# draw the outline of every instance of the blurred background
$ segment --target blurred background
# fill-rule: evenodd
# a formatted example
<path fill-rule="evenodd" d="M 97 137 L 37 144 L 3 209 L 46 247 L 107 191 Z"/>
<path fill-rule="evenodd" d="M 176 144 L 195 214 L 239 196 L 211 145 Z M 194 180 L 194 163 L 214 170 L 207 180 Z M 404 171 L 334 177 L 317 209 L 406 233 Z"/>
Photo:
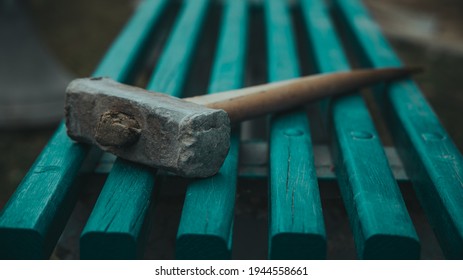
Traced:
<path fill-rule="evenodd" d="M 0 0 L 0 209 L 2 208 L 53 133 L 62 115 L 64 88 L 72 78 L 90 76 L 112 41 L 117 35 L 139 2 L 135 0 L 26 0 L 22 1 Z M 441 120 L 443 124 L 461 151 L 463 150 L 463 132 L 459 122 L 463 120 L 463 84 L 462 79 L 463 49 L 463 1 L 457 0 L 391 0 L 387 1 L 373 0 L 363 0 L 382 28 L 399 55 L 407 65 L 424 65 L 426 72 L 416 77 L 417 82 Z"/>
<path fill-rule="evenodd" d="M 63 114 L 64 89 L 71 78 L 90 76 L 103 55 L 135 9 L 138 1 L 132 0 L 101 0 L 97 1 L 85 0 L 74 1 L 68 0 L 30 0 L 20 1 L 0 0 L 0 136 L 0 209 L 4 205 L 53 133 Z"/>

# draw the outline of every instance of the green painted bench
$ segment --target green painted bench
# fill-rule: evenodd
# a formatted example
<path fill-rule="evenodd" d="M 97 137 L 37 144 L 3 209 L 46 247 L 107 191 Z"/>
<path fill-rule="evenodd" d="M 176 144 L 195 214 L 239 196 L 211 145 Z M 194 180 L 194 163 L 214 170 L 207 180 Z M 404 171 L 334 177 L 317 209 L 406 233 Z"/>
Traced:
<path fill-rule="evenodd" d="M 363 259 L 419 259 L 424 245 L 409 214 L 398 182 L 410 182 L 445 258 L 463 258 L 463 161 L 461 155 L 413 81 L 408 80 L 375 87 L 375 101 L 386 121 L 406 172 L 402 179 L 387 159 L 391 147 L 384 148 L 365 102 L 359 93 L 311 105 L 309 112 L 304 108 L 260 120 L 260 126 L 268 125 L 268 136 L 260 140 L 247 139 L 243 132 L 254 128 L 248 123 L 233 130 L 230 152 L 219 174 L 211 178 L 186 182 L 186 187 L 174 234 L 168 239 L 175 243 L 174 257 L 181 259 L 230 259 L 236 244 L 235 228 L 240 222 L 236 212 L 236 198 L 242 185 L 250 186 L 267 185 L 268 221 L 262 236 L 248 242 L 268 240 L 265 256 L 271 259 L 325 259 L 331 245 L 320 194 L 331 181 L 337 182 L 347 215 L 356 257 Z M 254 1 L 233 0 L 215 1 L 199 0 L 189 1 L 148 0 L 143 2 L 108 51 L 93 75 L 110 77 L 124 83 L 139 84 L 148 79 L 146 88 L 178 96 L 203 91 L 213 92 L 233 89 L 254 83 L 287 79 L 304 74 L 347 70 L 351 67 L 344 50 L 362 67 L 398 66 L 402 64 L 359 0 L 334 0 L 330 8 L 321 0 L 286 1 L 282 0 Z M 155 218 L 167 213 L 155 213 L 160 196 L 169 194 L 158 189 L 176 191 L 184 181 L 120 159 L 109 161 L 109 174 L 92 179 L 104 160 L 109 157 L 88 146 L 71 142 L 67 135 L 61 124 L 0 214 L 0 259 L 47 259 L 68 234 L 76 236 L 78 255 L 83 259 L 129 259 L 149 257 L 146 251 L 153 248 L 160 239 L 151 240 L 153 227 L 160 227 Z M 65 235 L 86 185 L 95 185 L 97 200 L 83 217 L 82 226 Z M 322 147 L 316 143 L 316 125 L 311 113 L 315 110 L 328 137 Z M 326 151 L 331 152 L 334 170 L 316 164 L 327 157 Z M 265 154 L 261 162 L 251 154 L 260 150 Z M 254 238 L 250 228 L 247 238 Z M 245 163 L 255 160 L 255 166 Z"/>

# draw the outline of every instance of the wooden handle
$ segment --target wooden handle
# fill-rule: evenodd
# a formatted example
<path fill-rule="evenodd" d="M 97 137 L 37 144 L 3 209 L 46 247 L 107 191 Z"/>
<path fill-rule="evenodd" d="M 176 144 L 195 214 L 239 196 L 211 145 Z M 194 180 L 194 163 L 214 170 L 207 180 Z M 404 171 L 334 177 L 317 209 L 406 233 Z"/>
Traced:
<path fill-rule="evenodd" d="M 349 92 L 378 82 L 387 81 L 404 77 L 414 73 L 420 72 L 423 69 L 414 67 L 407 67 L 403 68 L 390 68 L 359 70 L 355 70 L 347 72 L 341 72 L 308 76 L 279 82 L 266 84 L 235 90 L 183 99 L 185 100 L 211 108 L 225 110 L 229 115 L 231 122 L 237 122 L 274 112 L 285 110 L 321 98 Z"/>

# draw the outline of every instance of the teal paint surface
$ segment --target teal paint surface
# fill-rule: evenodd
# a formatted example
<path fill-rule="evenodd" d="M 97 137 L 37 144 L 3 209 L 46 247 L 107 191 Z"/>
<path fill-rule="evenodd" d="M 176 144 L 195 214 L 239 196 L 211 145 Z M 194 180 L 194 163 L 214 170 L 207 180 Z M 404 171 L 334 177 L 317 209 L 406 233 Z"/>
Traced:
<path fill-rule="evenodd" d="M 155 170 L 145 168 L 130 162 L 118 159 L 115 164 L 104 186 L 88 221 L 81 235 L 81 242 L 80 247 L 82 259 L 130 259 L 141 258 L 143 254 L 145 238 L 145 229 L 149 228 L 147 219 L 151 203 L 151 195 L 154 185 Z M 170 36 L 148 86 L 148 90 L 161 92 L 176 96 L 180 95 L 193 55 L 193 51 L 199 38 L 199 31 L 204 21 L 209 2 L 206 0 L 199 1 L 186 1 Z"/>
<path fill-rule="evenodd" d="M 198 38 L 202 27 L 205 20 L 207 11 L 209 4 L 209 0 L 195 0 L 193 1 L 184 1 L 184 6 L 180 14 L 172 32 L 167 42 L 161 57 L 154 73 L 147 87 L 148 90 L 156 91 L 169 94 L 176 97 L 180 97 L 182 88 L 178 85 L 185 82 L 188 69 L 192 60 Z"/>
<path fill-rule="evenodd" d="M 121 159 L 117 159 L 101 193 L 83 232 L 81 240 L 81 258 L 85 259 L 89 258 L 94 259 L 134 259 L 142 257 L 143 247 L 143 231 L 146 227 L 145 223 L 145 219 L 151 204 L 151 199 L 154 182 L 153 170 L 147 167 L 133 164 Z"/>
<path fill-rule="evenodd" d="M 269 259 L 321 259 L 326 258 L 326 237 L 319 192 L 313 157 L 309 126 L 305 110 L 299 109 L 289 113 L 273 116 L 270 131 L 270 178 L 269 201 Z M 293 78 L 300 75 L 294 35 L 287 1 L 279 0 L 269 0 L 264 3 L 267 35 L 269 78 L 270 82 Z"/>
<path fill-rule="evenodd" d="M 408 174 L 412 181 L 415 191 L 444 252 L 447 258 L 463 259 L 463 159 L 455 145 L 440 123 L 438 118 L 413 81 L 408 80 L 391 84 L 387 94 L 378 93 L 377 97 L 385 115 L 397 147 Z M 366 10 L 359 1 L 336 0 L 335 5 L 335 10 L 351 38 L 351 42 L 356 47 L 366 66 L 379 67 L 402 65 L 400 61 Z"/>
<path fill-rule="evenodd" d="M 231 259 L 231 254 L 234 210 L 238 169 L 238 161 L 240 138 L 239 127 L 232 131 L 230 151 L 218 174 L 209 178 L 195 180 L 188 186 L 177 236 L 176 247 L 176 259 Z M 247 0 L 226 0 L 223 5 L 224 10 L 219 39 L 209 90 L 210 93 L 235 89 L 242 87 L 246 48 L 248 17 Z"/>
<path fill-rule="evenodd" d="M 0 259 L 40 259 L 47 258 L 51 253 L 65 225 L 74 205 L 77 194 L 77 190 L 73 182 L 84 159 L 89 149 L 89 146 L 73 143 L 67 136 L 64 124 L 60 126 L 39 156 L 13 195 L 8 202 L 0 215 Z"/>
<path fill-rule="evenodd" d="M 148 43 L 153 32 L 168 4 L 169 0 L 143 0 L 136 12 L 125 26 L 117 38 L 112 44 L 110 48 L 106 53 L 96 70 L 94 71 L 93 76 L 97 77 L 101 76 L 108 77 L 117 81 L 129 82 L 132 77 L 134 71 L 143 57 L 142 55 L 146 50 Z"/>
<path fill-rule="evenodd" d="M 43 259 L 49 257 L 74 207 L 77 193 L 76 186 L 73 182 L 89 150 L 88 146 L 74 143 L 67 137 L 65 125 L 61 124 L 53 137 L 42 152 L 23 180 L 15 193 L 5 207 L 0 215 L 0 258 L 9 259 Z M 123 83 L 128 83 L 133 72 L 134 68 L 142 53 L 142 49 L 147 41 L 153 27 L 167 1 L 150 0 L 143 3 L 134 15 L 124 30 L 115 41 L 95 72 L 93 76 L 109 76 Z"/>
<path fill-rule="evenodd" d="M 395 179 L 390 168 L 381 142 L 365 103 L 360 95 L 355 95 L 334 99 L 331 103 L 331 129 L 330 129 L 333 146 L 337 177 L 354 236 L 358 257 L 364 259 L 418 259 L 420 254 L 420 247 L 418 238 Z M 308 34 L 313 45 L 313 49 L 316 65 L 320 72 L 346 71 L 350 68 L 329 16 L 329 12 L 322 0 L 302 0 L 302 8 Z"/>

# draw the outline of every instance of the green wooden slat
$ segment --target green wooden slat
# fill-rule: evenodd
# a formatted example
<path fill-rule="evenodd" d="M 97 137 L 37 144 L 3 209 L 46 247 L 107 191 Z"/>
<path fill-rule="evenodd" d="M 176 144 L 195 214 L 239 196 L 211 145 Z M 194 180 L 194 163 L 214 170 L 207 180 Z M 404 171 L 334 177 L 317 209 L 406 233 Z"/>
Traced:
<path fill-rule="evenodd" d="M 81 259 L 130 259 L 142 257 L 143 251 L 143 230 L 148 212 L 151 194 L 153 190 L 155 171 L 140 167 L 132 163 L 118 159 L 110 173 L 109 177 L 103 188 L 89 219 L 81 235 Z M 166 46 L 147 89 L 171 94 L 176 96 L 180 95 L 197 40 L 199 36 L 199 31 L 204 21 L 208 6 L 207 0 L 185 2 Z M 130 205 L 133 209 L 127 212 L 128 202 L 131 200 L 135 200 Z M 129 193 L 126 189 L 131 189 Z"/>
<path fill-rule="evenodd" d="M 145 227 L 145 217 L 150 205 L 152 191 L 154 184 L 154 172 L 149 168 L 129 163 L 118 158 L 104 186 L 105 191 L 102 191 L 87 223 L 81 241 L 81 258 L 104 259 L 134 259 L 142 257 L 143 249 L 143 231 Z M 103 239 L 98 229 L 103 229 L 111 234 L 105 235 Z M 110 187 L 112 191 L 108 191 Z"/>
<path fill-rule="evenodd" d="M 169 1 L 167 0 L 143 0 L 138 8 L 136 12 L 121 32 L 116 40 L 112 44 L 110 48 L 106 53 L 99 65 L 93 74 L 94 77 L 102 76 L 111 78 L 117 81 L 126 82 L 130 81 L 135 70 L 143 56 L 142 55 L 146 50 L 150 38 Z"/>
<path fill-rule="evenodd" d="M 417 259 L 420 255 L 419 241 L 397 184 L 391 171 L 381 142 L 365 103 L 360 95 L 356 95 L 335 99 L 331 105 L 331 135 L 334 147 L 334 157 L 339 184 L 351 224 L 358 255 L 361 259 Z M 336 34 L 326 6 L 321 0 L 302 0 L 302 6 L 308 34 L 312 43 L 316 66 L 322 72 L 344 71 L 349 69 L 349 65 Z"/>
<path fill-rule="evenodd" d="M 414 82 L 408 80 L 391 85 L 387 94 L 377 95 L 387 119 L 400 155 L 405 165 L 407 172 L 413 183 L 414 189 L 447 258 L 463 258 L 463 158 L 431 108 Z M 342 20 L 342 24 L 348 31 L 352 40 L 363 58 L 366 65 L 376 67 L 394 66 L 402 64 L 366 10 L 359 1 L 352 0 L 346 1 L 336 0 L 336 11 Z"/>
<path fill-rule="evenodd" d="M 174 30 L 176 30 L 169 39 L 165 47 L 165 51 L 158 64 L 157 68 L 163 71 L 156 71 L 153 76 L 147 87 L 150 90 L 163 92 L 180 98 L 182 87 L 178 87 L 179 83 L 183 84 L 186 77 L 186 73 L 192 60 L 192 55 L 195 49 L 197 39 L 202 25 L 207 13 L 208 0 L 189 0 L 184 3 L 185 5 L 180 19 L 175 25 Z"/>
<path fill-rule="evenodd" d="M 235 129 L 232 133 L 230 151 L 222 167 L 217 175 L 206 179 L 196 180 L 188 186 L 177 236 L 176 249 L 176 258 L 181 259 L 231 259 L 232 238 L 236 185 L 238 173 L 238 160 L 240 137 L 239 129 Z M 214 65 L 209 92 L 219 92 L 238 88 L 242 86 L 245 58 L 248 16 L 246 0 L 227 0 L 224 4 L 224 12 L 221 27 L 219 43 Z"/>
<path fill-rule="evenodd" d="M 46 146 L 5 207 L 0 215 L 0 258 L 9 259 L 33 259 L 48 258 L 51 253 L 72 210 L 76 197 L 76 187 L 73 182 L 89 149 L 86 145 L 76 144 L 67 137 L 65 125 L 61 124 L 53 137 Z M 93 76 L 109 76 L 121 82 L 128 82 L 136 63 L 141 57 L 144 46 L 167 1 L 152 0 L 144 2 L 132 17 L 124 31 L 117 39 L 95 72 Z"/>
<path fill-rule="evenodd" d="M 76 196 L 76 187 L 72 184 L 89 149 L 86 145 L 75 144 L 67 137 L 65 125 L 61 125 L 39 156 L 3 210 L 0 217 L 0 259 L 40 259 L 47 258 L 51 253 L 72 210 Z"/>
<path fill-rule="evenodd" d="M 280 114 L 272 119 L 270 139 L 270 192 L 269 209 L 270 213 L 269 230 L 269 259 L 321 259 L 326 257 L 326 238 L 320 198 L 313 157 L 311 141 L 308 121 L 304 110 L 297 110 L 290 113 Z M 287 2 L 283 0 L 267 0 L 265 4 L 265 15 L 267 30 L 269 77 L 270 81 L 276 81 L 300 76 L 294 36 Z"/>

